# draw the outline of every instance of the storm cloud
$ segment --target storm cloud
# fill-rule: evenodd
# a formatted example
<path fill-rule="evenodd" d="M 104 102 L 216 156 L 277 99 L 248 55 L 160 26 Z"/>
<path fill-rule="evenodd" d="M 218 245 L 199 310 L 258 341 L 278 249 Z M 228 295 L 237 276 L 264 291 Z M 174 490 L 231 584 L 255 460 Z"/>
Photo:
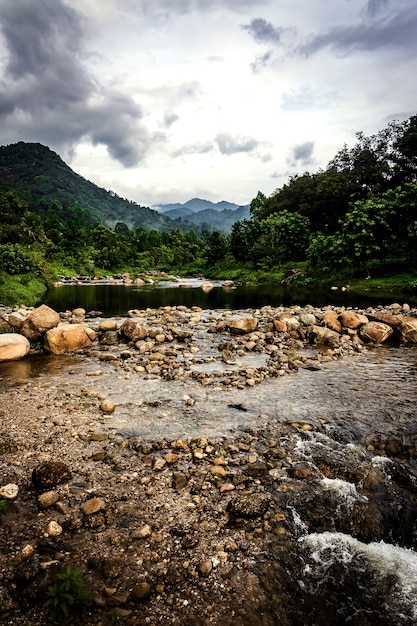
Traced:
<path fill-rule="evenodd" d="M 37 0 L 36 4 L 30 0 L 4 0 L 0 7 L 0 20 L 5 44 L 8 53 L 4 73 L 0 80 L 0 121 L 6 130 L 4 134 L 9 141 L 21 136 L 28 140 L 45 143 L 59 150 L 70 151 L 75 144 L 84 139 L 90 140 L 94 145 L 101 144 L 105 145 L 110 155 L 128 167 L 139 163 L 146 154 L 151 142 L 150 134 L 141 124 L 142 113 L 140 107 L 128 96 L 102 87 L 88 71 L 83 63 L 84 33 L 79 14 L 60 0 Z"/>
<path fill-rule="evenodd" d="M 402 49 L 408 54 L 417 51 L 417 40 L 416 36 L 417 26 L 417 5 L 404 7 L 397 11 L 398 4 L 389 12 L 384 12 L 383 16 L 378 15 L 380 9 L 388 5 L 388 2 L 381 0 L 371 0 L 367 6 L 368 16 L 376 19 L 366 19 L 353 25 L 336 27 L 326 32 L 312 36 L 310 40 L 298 47 L 298 52 L 308 56 L 328 47 L 343 55 L 349 54 L 356 51 L 363 51 L 372 52 L 382 49 Z"/>
<path fill-rule="evenodd" d="M 241 28 L 247 31 L 254 39 L 258 43 L 270 43 L 279 44 L 281 40 L 282 35 L 285 31 L 285 29 L 275 26 L 270 22 L 263 18 L 255 18 L 251 20 L 250 24 L 244 25 Z"/>
<path fill-rule="evenodd" d="M 306 142 L 292 146 L 290 154 L 286 162 L 293 166 L 300 164 L 303 166 L 311 165 L 313 161 L 314 142 L 310 141 L 306 141 Z"/>

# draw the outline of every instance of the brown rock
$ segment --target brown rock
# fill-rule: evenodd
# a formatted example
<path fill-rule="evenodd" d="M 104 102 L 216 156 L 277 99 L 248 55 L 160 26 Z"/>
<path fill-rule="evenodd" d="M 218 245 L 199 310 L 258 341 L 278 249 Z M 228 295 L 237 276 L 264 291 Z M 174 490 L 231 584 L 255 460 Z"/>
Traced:
<path fill-rule="evenodd" d="M 149 583 L 144 581 L 137 584 L 133 589 L 131 595 L 132 600 L 138 602 L 142 602 L 146 600 L 150 596 L 151 592 L 151 587 Z"/>
<path fill-rule="evenodd" d="M 72 474 L 68 466 L 62 462 L 51 462 L 46 461 L 34 468 L 32 474 L 32 481 L 37 489 L 49 488 L 67 481 L 71 478 Z"/>
<path fill-rule="evenodd" d="M 47 351 L 56 354 L 62 354 L 76 351 L 84 348 L 91 347 L 92 343 L 96 337 L 96 333 L 85 324 L 77 324 L 63 323 L 47 332 L 45 336 L 45 347 Z"/>
<path fill-rule="evenodd" d="M 58 313 L 46 305 L 41 305 L 32 311 L 20 327 L 20 333 L 30 340 L 34 340 L 39 338 L 47 331 L 57 326 L 60 321 L 60 317 Z"/>
<path fill-rule="evenodd" d="M 208 577 L 212 571 L 213 569 L 213 563 L 211 559 L 207 559 L 199 563 L 198 568 L 199 574 L 203 577 Z"/>
<path fill-rule="evenodd" d="M 126 338 L 132 341 L 137 341 L 143 339 L 148 336 L 148 330 L 139 323 L 134 322 L 132 319 L 126 319 L 123 323 L 120 328 L 120 333 Z"/>
<path fill-rule="evenodd" d="M 360 337 L 362 340 L 374 343 L 381 343 L 387 340 L 393 333 L 393 329 L 389 326 L 381 322 L 369 322 L 362 326 L 359 332 Z"/>
<path fill-rule="evenodd" d="M 311 343 L 319 344 L 323 344 L 333 346 L 338 344 L 340 340 L 340 336 L 337 332 L 326 327 L 317 326 L 313 326 L 308 329 L 308 336 Z"/>
<path fill-rule="evenodd" d="M 399 327 L 400 332 L 402 340 L 406 342 L 417 343 L 417 318 L 408 318 L 403 321 Z"/>
<path fill-rule="evenodd" d="M 229 330 L 234 333 L 243 334 L 253 332 L 257 329 L 258 325 L 258 320 L 255 318 L 238 318 L 230 320 L 229 325 Z"/>
<path fill-rule="evenodd" d="M 368 318 L 365 315 L 356 313 L 352 311 L 343 311 L 339 317 L 341 323 L 344 328 L 356 329 L 368 322 Z"/>
<path fill-rule="evenodd" d="M 279 332 L 285 332 L 287 331 L 287 327 L 286 323 L 278 319 L 274 319 L 273 322 L 274 329 Z"/>
<path fill-rule="evenodd" d="M 334 311 L 328 311 L 324 316 L 322 321 L 325 326 L 336 332 L 341 333 L 342 327 L 338 314 Z"/>
<path fill-rule="evenodd" d="M 99 511 L 104 508 L 104 503 L 102 499 L 101 498 L 93 497 L 95 498 L 91 498 L 85 502 L 83 504 L 81 508 L 84 515 L 88 516 L 98 512 Z"/>

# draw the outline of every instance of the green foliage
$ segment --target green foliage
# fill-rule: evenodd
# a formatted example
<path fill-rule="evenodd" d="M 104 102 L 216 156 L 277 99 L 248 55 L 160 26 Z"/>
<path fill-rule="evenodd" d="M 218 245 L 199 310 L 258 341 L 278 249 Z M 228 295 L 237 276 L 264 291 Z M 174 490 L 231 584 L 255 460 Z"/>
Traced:
<path fill-rule="evenodd" d="M 1 516 L 6 514 L 6 510 L 7 504 L 6 500 L 0 500 L 0 522 L 1 520 Z"/>
<path fill-rule="evenodd" d="M 83 612 L 91 603 L 91 594 L 86 588 L 83 578 L 82 569 L 74 569 L 69 565 L 64 573 L 57 573 L 55 583 L 49 587 L 46 594 L 47 598 L 44 606 L 50 610 L 51 616 L 54 621 L 60 621 L 73 614 Z"/>

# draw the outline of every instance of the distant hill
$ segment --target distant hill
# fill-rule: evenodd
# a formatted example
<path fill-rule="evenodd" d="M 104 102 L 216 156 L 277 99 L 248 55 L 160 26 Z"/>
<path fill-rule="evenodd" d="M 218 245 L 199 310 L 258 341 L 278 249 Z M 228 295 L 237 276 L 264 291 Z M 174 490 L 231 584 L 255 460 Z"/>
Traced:
<path fill-rule="evenodd" d="M 6 146 L 0 146 L 0 187 L 16 189 L 20 192 L 28 192 L 34 201 L 49 200 L 58 200 L 64 208 L 77 204 L 81 207 L 87 209 L 93 222 L 101 222 L 113 228 L 117 222 L 124 222 L 130 228 L 142 227 L 148 230 L 153 229 L 164 232 L 169 232 L 177 228 L 183 231 L 198 230 L 196 226 L 185 221 L 175 222 L 169 217 L 157 211 L 120 197 L 113 192 L 99 187 L 73 171 L 54 151 L 39 143 L 21 142 Z"/>
<path fill-rule="evenodd" d="M 198 198 L 194 198 L 182 204 L 178 203 L 164 204 L 154 207 L 162 214 L 176 220 L 185 220 L 191 223 L 196 224 L 202 223 L 209 226 L 214 229 L 220 230 L 229 233 L 234 222 L 249 218 L 250 214 L 250 205 L 239 205 L 225 201 L 214 203 L 210 201 Z"/>

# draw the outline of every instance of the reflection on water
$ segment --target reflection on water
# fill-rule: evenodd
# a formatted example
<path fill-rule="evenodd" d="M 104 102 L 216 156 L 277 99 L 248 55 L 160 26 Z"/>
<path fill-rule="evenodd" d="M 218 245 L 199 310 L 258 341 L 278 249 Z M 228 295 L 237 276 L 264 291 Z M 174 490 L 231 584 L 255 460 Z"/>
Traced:
<path fill-rule="evenodd" d="M 80 306 L 87 311 L 101 311 L 105 317 L 117 315 L 124 315 L 131 309 L 159 308 L 161 306 L 173 306 L 184 305 L 188 307 L 198 306 L 204 309 L 238 309 L 257 308 L 269 305 L 274 307 L 296 305 L 304 306 L 308 304 L 320 307 L 330 304 L 363 308 L 385 304 L 390 304 L 399 298 L 401 303 L 406 298 L 389 294 L 384 296 L 380 294 L 356 294 L 350 291 L 332 291 L 327 289 L 310 291 L 288 291 L 279 286 L 240 286 L 232 289 L 216 286 L 208 292 L 196 286 L 196 280 L 187 288 L 181 288 L 180 284 L 145 285 L 141 287 L 120 285 L 65 285 L 49 290 L 43 302 L 58 311 L 72 310 Z M 407 298 L 408 303 L 413 305 L 413 299 Z"/>

